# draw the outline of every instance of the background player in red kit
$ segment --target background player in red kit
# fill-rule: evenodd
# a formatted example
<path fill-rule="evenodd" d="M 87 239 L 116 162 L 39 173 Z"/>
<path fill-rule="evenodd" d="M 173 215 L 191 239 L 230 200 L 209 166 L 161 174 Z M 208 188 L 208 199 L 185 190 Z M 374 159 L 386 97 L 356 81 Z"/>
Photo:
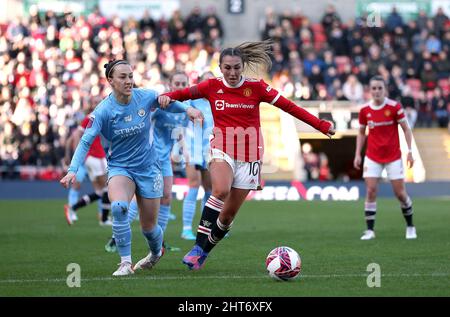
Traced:
<path fill-rule="evenodd" d="M 94 189 L 94 192 L 88 195 L 84 195 L 78 202 L 71 206 L 65 205 L 64 207 L 66 219 L 70 226 L 73 222 L 73 214 L 79 209 L 99 199 L 101 199 L 102 214 L 99 223 L 101 225 L 106 225 L 111 226 L 112 222 L 108 219 L 110 208 L 110 203 L 107 191 L 107 166 L 106 155 L 101 143 L 100 136 L 97 136 L 94 140 L 86 156 L 84 164 L 91 182 Z M 87 115 L 81 123 L 77 130 L 73 134 L 75 146 L 78 144 L 86 128 L 90 122 L 89 118 Z"/>
<path fill-rule="evenodd" d="M 240 207 L 251 190 L 256 190 L 260 184 L 260 174 L 263 151 L 263 143 L 260 122 L 259 104 L 265 101 L 287 112 L 310 125 L 328 136 L 335 134 L 332 123 L 317 118 L 284 97 L 276 90 L 272 88 L 262 80 L 252 79 L 241 76 L 245 67 L 255 70 L 260 66 L 264 65 L 270 68 L 271 64 L 270 54 L 271 50 L 271 43 L 266 41 L 260 42 L 246 42 L 234 48 L 228 48 L 222 51 L 220 55 L 219 63 L 223 78 L 212 78 L 191 87 L 167 93 L 159 97 L 159 101 L 162 106 L 166 105 L 173 100 L 184 100 L 202 98 L 206 98 L 210 103 L 214 121 L 213 137 L 211 144 L 209 167 L 212 184 L 212 194 L 205 205 L 198 229 L 196 243 L 191 251 L 183 258 L 183 262 L 191 269 L 197 270 L 202 267 L 211 249 L 227 234 Z"/>
<path fill-rule="evenodd" d="M 386 168 L 387 175 L 391 182 L 395 195 L 400 202 L 402 211 L 407 224 L 406 239 L 413 239 L 417 238 L 416 232 L 412 218 L 413 213 L 412 202 L 406 191 L 404 180 L 404 171 L 401 156 L 398 131 L 398 123 L 404 131 L 406 142 L 408 147 L 407 162 L 409 169 L 413 166 L 414 161 L 411 148 L 412 133 L 405 116 L 402 106 L 397 102 L 386 97 L 386 87 L 382 76 L 375 76 L 370 81 L 370 89 L 372 100 L 362 107 L 359 114 L 360 129 L 358 134 L 354 164 L 355 168 L 360 169 L 361 161 L 361 153 L 366 137 L 366 127 L 369 127 L 366 155 L 364 161 L 363 175 L 366 185 L 365 219 L 367 224 L 367 228 L 360 240 L 369 240 L 375 238 L 374 226 L 377 207 L 376 200 L 378 182 L 384 168 Z"/>

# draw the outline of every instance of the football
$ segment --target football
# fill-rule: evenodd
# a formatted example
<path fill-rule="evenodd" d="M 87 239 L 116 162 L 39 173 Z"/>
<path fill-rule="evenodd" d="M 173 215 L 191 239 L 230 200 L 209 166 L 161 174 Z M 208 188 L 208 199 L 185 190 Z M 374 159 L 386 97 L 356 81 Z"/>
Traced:
<path fill-rule="evenodd" d="M 266 259 L 266 267 L 268 272 L 271 277 L 277 280 L 287 281 L 296 278 L 300 274 L 301 268 L 301 259 L 299 254 L 293 249 L 289 247 L 284 246 L 280 246 L 272 250 L 268 255 Z"/>

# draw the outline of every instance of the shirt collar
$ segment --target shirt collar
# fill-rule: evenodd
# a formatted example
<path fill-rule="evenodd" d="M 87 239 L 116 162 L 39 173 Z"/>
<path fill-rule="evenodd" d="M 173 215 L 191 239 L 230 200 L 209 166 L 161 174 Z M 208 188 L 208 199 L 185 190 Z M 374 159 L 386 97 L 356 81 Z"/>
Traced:
<path fill-rule="evenodd" d="M 369 104 L 369 105 L 371 109 L 375 110 L 379 110 L 383 108 L 386 104 L 387 103 L 387 99 L 386 96 L 382 104 L 380 105 L 375 105 L 372 99 Z"/>
<path fill-rule="evenodd" d="M 245 77 L 243 76 L 241 76 L 241 80 L 239 82 L 236 86 L 232 86 L 228 84 L 226 80 L 224 78 L 223 81 L 224 85 L 229 88 L 238 88 L 242 86 L 245 80 Z"/>

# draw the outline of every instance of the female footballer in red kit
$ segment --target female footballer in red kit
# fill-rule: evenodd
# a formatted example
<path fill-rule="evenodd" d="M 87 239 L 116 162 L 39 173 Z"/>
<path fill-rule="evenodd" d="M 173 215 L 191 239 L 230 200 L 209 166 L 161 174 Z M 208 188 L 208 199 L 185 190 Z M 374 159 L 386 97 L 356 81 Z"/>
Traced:
<path fill-rule="evenodd" d="M 216 244 L 227 234 L 238 211 L 250 191 L 258 189 L 260 185 L 260 175 L 263 150 L 263 142 L 261 130 L 259 104 L 263 102 L 269 103 L 287 112 L 296 118 L 305 122 L 329 137 L 335 133 L 332 123 L 316 117 L 284 97 L 276 90 L 262 80 L 244 77 L 242 73 L 247 68 L 257 70 L 259 66 L 266 66 L 268 70 L 271 65 L 270 53 L 271 49 L 271 42 L 266 41 L 247 42 L 233 48 L 224 49 L 220 55 L 219 64 L 223 77 L 209 79 L 198 84 L 184 89 L 167 93 L 159 96 L 159 102 L 163 107 L 174 100 L 184 100 L 202 98 L 206 98 L 210 103 L 214 121 L 213 136 L 211 143 L 209 166 L 212 185 L 212 193 L 204 207 L 197 233 L 196 244 L 183 258 L 183 262 L 189 269 L 196 270 L 202 268 L 209 253 Z"/>
<path fill-rule="evenodd" d="M 358 134 L 354 162 L 355 168 L 360 169 L 362 159 L 361 153 L 366 137 L 366 128 L 368 127 L 369 133 L 367 139 L 367 149 L 364 161 L 363 174 L 366 185 L 365 217 L 367 228 L 360 240 L 370 240 L 375 238 L 374 224 L 377 207 L 376 200 L 378 183 L 384 168 L 387 172 L 387 175 L 391 182 L 394 193 L 398 200 L 407 225 L 406 230 L 406 239 L 417 239 L 416 229 L 413 224 L 413 215 L 412 202 L 406 191 L 404 180 L 404 170 L 401 155 L 398 130 L 398 124 L 403 129 L 408 148 L 407 159 L 408 167 L 412 168 L 414 161 L 411 148 L 412 133 L 405 116 L 402 106 L 396 101 L 386 97 L 386 85 L 382 76 L 374 76 L 369 83 L 372 99 L 361 108 L 359 115 L 360 128 Z"/>

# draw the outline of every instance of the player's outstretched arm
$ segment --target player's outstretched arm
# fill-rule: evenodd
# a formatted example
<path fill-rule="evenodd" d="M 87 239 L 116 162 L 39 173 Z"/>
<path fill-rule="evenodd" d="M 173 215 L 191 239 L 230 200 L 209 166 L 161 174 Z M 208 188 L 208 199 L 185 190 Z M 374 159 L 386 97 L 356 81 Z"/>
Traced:
<path fill-rule="evenodd" d="M 89 118 L 89 122 L 77 146 L 69 166 L 67 175 L 61 179 L 61 183 L 64 187 L 69 186 L 71 181 L 73 181 L 74 176 L 77 172 L 80 165 L 82 165 L 85 159 L 89 149 L 95 138 L 99 134 L 101 130 L 102 125 L 101 118 L 98 114 L 91 114 Z"/>
<path fill-rule="evenodd" d="M 290 114 L 300 120 L 308 124 L 317 130 L 321 132 L 331 138 L 331 136 L 335 134 L 335 130 L 332 122 L 325 120 L 320 119 L 315 116 L 286 98 L 280 95 L 277 99 L 273 104 L 277 107 Z"/>
<path fill-rule="evenodd" d="M 179 102 L 172 99 L 168 96 L 166 95 L 162 95 L 158 97 L 158 102 L 161 108 L 166 110 L 170 112 L 180 113 L 181 112 L 186 112 L 187 115 L 191 121 L 202 122 L 204 118 L 202 112 L 186 103 Z"/>

